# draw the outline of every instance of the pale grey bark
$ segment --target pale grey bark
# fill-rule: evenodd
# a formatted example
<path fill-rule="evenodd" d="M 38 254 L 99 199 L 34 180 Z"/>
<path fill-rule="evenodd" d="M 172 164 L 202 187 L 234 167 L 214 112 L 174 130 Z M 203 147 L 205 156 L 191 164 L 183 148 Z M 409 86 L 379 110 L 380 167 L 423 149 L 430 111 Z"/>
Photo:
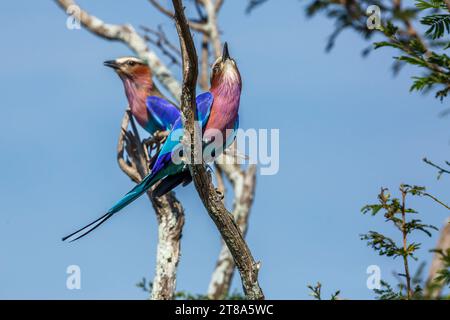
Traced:
<path fill-rule="evenodd" d="M 252 165 L 245 171 L 240 168 L 238 164 L 222 164 L 219 169 L 224 173 L 233 186 L 234 194 L 234 201 L 232 214 L 240 230 L 245 237 L 248 227 L 248 221 L 251 207 L 252 207 L 256 184 L 256 166 Z M 207 294 L 210 299 L 220 299 L 225 297 L 229 292 L 235 267 L 233 258 L 225 243 L 223 242 L 217 262 L 210 281 Z M 229 157 L 227 154 L 223 156 Z"/>
<path fill-rule="evenodd" d="M 140 58 L 147 62 L 158 80 L 171 94 L 174 98 L 178 100 L 181 94 L 181 87 L 178 81 L 173 76 L 171 72 L 167 67 L 154 52 L 150 50 L 144 38 L 140 36 L 130 24 L 119 25 L 107 23 L 93 15 L 91 15 L 86 11 L 80 8 L 74 0 L 55 0 L 65 11 L 71 6 L 78 6 L 80 14 L 78 18 L 83 26 L 89 31 L 105 39 L 120 41 L 126 45 Z"/>
<path fill-rule="evenodd" d="M 105 39 L 119 41 L 125 44 L 139 57 L 148 62 L 153 74 L 178 102 L 181 94 L 181 85 L 174 77 L 168 68 L 148 46 L 144 38 L 139 35 L 130 24 L 119 25 L 107 23 L 78 7 L 77 3 L 72 0 L 54 0 L 66 11 L 71 6 L 77 6 L 80 10 L 79 18 L 82 25 L 89 31 Z M 235 220 L 243 234 L 246 233 L 249 214 L 254 195 L 256 171 L 253 169 L 245 171 L 237 165 L 228 165 L 218 164 L 232 184 L 235 198 L 234 202 L 233 213 Z M 203 42 L 206 48 L 202 48 L 202 68 L 201 87 L 207 90 L 207 80 L 210 54 L 207 46 L 210 42 L 213 49 L 213 57 L 219 56 L 221 49 L 220 33 L 218 27 L 217 16 L 223 4 L 224 0 L 200 0 L 199 2 L 204 6 L 207 17 L 206 21 L 201 23 L 189 21 L 189 26 L 194 30 L 203 34 Z M 178 257 L 170 260 L 175 264 L 167 266 L 157 263 L 156 269 L 157 273 L 154 280 L 152 297 L 157 297 L 158 288 L 165 287 L 158 284 L 166 278 L 164 269 L 175 271 L 179 258 L 179 241 L 174 241 L 178 238 L 167 231 L 172 225 L 173 230 L 177 230 L 181 220 L 185 222 L 181 207 L 181 213 L 173 213 L 172 219 L 163 224 L 164 228 L 159 225 L 159 239 L 165 242 L 158 246 L 157 256 L 159 261 L 167 260 L 167 254 L 159 251 L 172 246 L 173 255 Z M 235 266 L 232 255 L 224 242 L 217 262 L 217 266 L 213 273 L 208 291 L 208 295 L 215 298 L 227 296 Z M 131 163 L 131 169 L 124 158 L 124 147 L 118 150 L 118 161 L 121 168 L 130 178 L 137 182 L 141 180 L 135 164 Z M 157 0 L 148 0 L 159 10 L 164 14 L 172 18 L 174 13 L 160 5 Z M 175 289 L 176 274 L 174 275 L 171 288 Z M 147 163 L 138 163 L 141 168 Z M 121 134 L 122 144 L 125 136 Z M 159 222 L 167 220 L 158 218 Z M 156 204 L 152 201 L 153 207 Z M 177 211 L 177 206 L 173 209 Z"/>
<path fill-rule="evenodd" d="M 156 253 L 156 260 L 155 275 L 152 284 L 151 298 L 161 300 L 173 299 L 176 287 L 176 272 L 180 257 L 180 242 L 184 220 L 184 210 L 181 204 L 171 192 L 162 197 L 154 198 L 149 190 L 147 195 L 155 211 L 158 223 L 158 243 Z M 157 133 L 151 138 L 142 143 L 135 124 L 130 115 L 130 111 L 128 109 L 123 116 L 117 149 L 118 161 L 120 167 L 134 182 L 138 183 L 149 173 L 148 166 L 148 149 L 155 150 L 162 144 L 167 136 L 165 133 Z M 125 158 L 124 151 L 126 151 L 128 158 Z M 130 123 L 131 130 L 127 131 Z"/>

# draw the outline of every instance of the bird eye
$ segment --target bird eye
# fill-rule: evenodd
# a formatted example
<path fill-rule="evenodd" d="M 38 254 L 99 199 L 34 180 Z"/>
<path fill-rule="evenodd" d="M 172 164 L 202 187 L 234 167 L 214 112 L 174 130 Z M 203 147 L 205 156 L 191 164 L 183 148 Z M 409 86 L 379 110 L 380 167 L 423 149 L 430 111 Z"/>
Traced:
<path fill-rule="evenodd" d="M 131 60 L 126 63 L 130 66 L 133 66 L 137 63 L 135 61 Z"/>

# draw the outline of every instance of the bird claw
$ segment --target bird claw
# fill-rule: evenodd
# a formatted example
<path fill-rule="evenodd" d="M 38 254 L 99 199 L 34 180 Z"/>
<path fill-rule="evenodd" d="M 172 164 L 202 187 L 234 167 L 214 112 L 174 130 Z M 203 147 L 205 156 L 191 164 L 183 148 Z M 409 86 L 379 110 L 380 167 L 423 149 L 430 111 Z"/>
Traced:
<path fill-rule="evenodd" d="M 215 191 L 218 196 L 219 196 L 220 200 L 223 200 L 224 198 L 224 193 L 217 188 L 215 188 Z"/>
<path fill-rule="evenodd" d="M 213 170 L 210 164 L 205 164 L 205 165 L 207 172 L 212 173 L 213 171 Z"/>
<path fill-rule="evenodd" d="M 147 145 L 151 144 L 153 139 L 154 138 L 145 138 L 142 140 L 142 144 Z"/>

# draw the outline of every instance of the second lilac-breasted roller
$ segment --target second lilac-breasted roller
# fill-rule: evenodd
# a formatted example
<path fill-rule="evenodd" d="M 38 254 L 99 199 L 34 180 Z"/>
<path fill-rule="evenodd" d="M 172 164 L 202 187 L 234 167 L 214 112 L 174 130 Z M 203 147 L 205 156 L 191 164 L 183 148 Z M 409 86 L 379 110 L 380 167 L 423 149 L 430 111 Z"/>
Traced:
<path fill-rule="evenodd" d="M 215 143 L 218 132 L 222 134 L 221 145 L 214 147 L 215 152 L 212 158 L 216 157 L 233 142 L 238 126 L 238 114 L 242 84 L 241 77 L 236 63 L 229 55 L 227 44 L 225 42 L 223 53 L 214 63 L 211 76 L 211 87 L 209 92 L 202 93 L 196 98 L 197 108 L 197 116 L 203 131 L 203 150 Z M 175 122 L 151 169 L 151 173 L 147 176 L 101 217 L 73 233 L 63 238 L 63 240 L 71 239 L 74 241 L 86 235 L 97 228 L 115 214 L 142 195 L 154 185 L 158 183 L 154 191 L 154 195 L 161 195 L 183 182 L 189 182 L 190 175 L 187 165 L 183 162 L 178 161 L 181 146 L 180 141 L 183 136 L 183 124 L 180 116 Z"/>
<path fill-rule="evenodd" d="M 152 75 L 151 70 L 145 62 L 135 57 L 124 57 L 114 60 L 105 61 L 103 65 L 113 68 L 122 80 L 131 112 L 137 121 L 145 130 L 151 134 L 159 130 L 163 131 L 171 129 L 174 123 L 180 115 L 179 110 L 172 104 L 164 99 L 152 80 Z"/>

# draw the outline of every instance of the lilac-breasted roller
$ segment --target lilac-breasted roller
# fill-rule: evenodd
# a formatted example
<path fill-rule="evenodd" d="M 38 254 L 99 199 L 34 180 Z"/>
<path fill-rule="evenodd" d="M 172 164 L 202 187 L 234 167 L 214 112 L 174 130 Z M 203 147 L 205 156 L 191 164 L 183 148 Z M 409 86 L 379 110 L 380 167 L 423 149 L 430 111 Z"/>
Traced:
<path fill-rule="evenodd" d="M 222 56 L 217 59 L 213 66 L 211 77 L 211 87 L 209 92 L 203 93 L 196 97 L 197 111 L 197 117 L 203 130 L 203 151 L 217 141 L 222 141 L 220 146 L 213 147 L 215 151 L 210 159 L 216 157 L 233 142 L 239 122 L 238 114 L 242 84 L 241 77 L 235 61 L 230 57 L 227 44 L 225 43 Z M 183 128 L 181 116 L 175 122 L 153 165 L 150 173 L 139 183 L 102 216 L 84 227 L 63 238 L 63 241 L 70 238 L 74 241 L 88 234 L 147 191 L 154 185 L 159 182 L 153 194 L 158 196 L 164 194 L 183 182 L 188 183 L 190 179 L 189 169 L 185 163 L 176 160 L 182 147 L 180 141 L 183 136 Z M 217 140 L 217 132 L 222 133 L 222 139 Z"/>
<path fill-rule="evenodd" d="M 151 134 L 159 130 L 163 131 L 171 129 L 174 123 L 180 115 L 179 110 L 173 105 L 164 99 L 159 91 L 153 82 L 151 70 L 145 62 L 135 57 L 124 57 L 114 60 L 105 61 L 103 65 L 113 68 L 122 80 L 131 112 L 137 121 L 145 130 Z"/>

